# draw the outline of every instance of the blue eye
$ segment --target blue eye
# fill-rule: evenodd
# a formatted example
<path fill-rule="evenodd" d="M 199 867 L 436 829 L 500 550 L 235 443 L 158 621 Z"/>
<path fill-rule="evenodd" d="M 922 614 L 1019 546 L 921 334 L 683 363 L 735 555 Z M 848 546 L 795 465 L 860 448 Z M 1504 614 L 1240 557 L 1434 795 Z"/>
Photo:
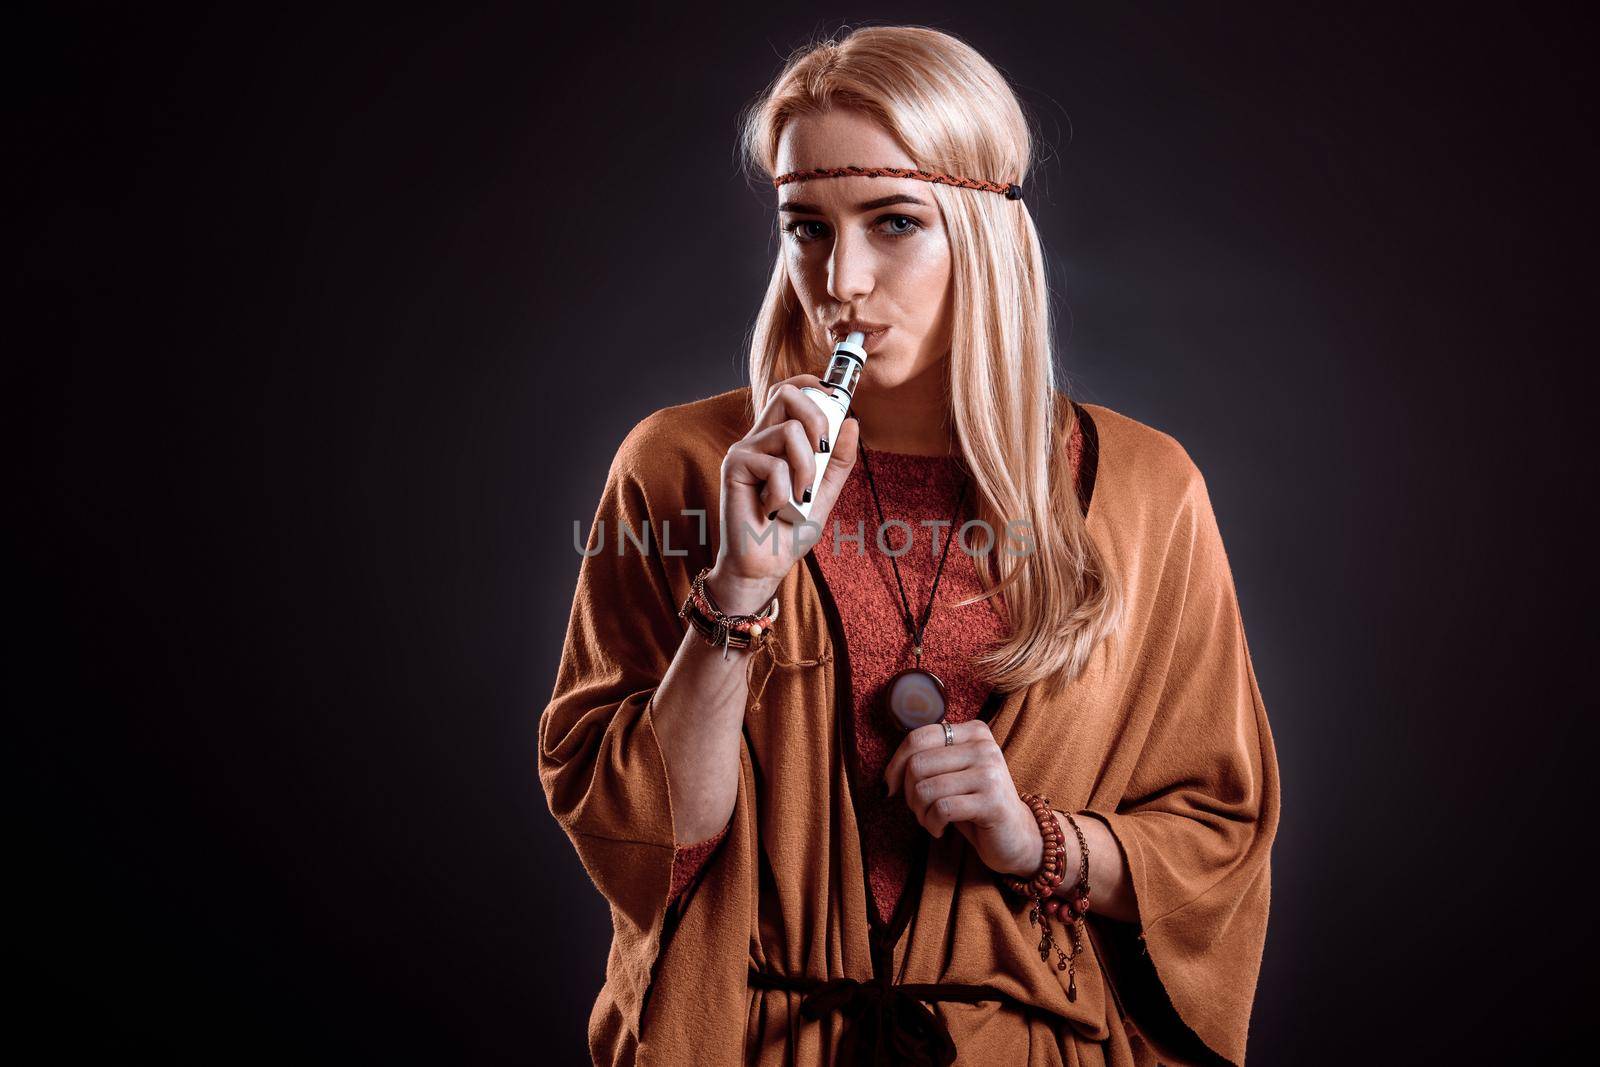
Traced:
<path fill-rule="evenodd" d="M 897 220 L 909 224 L 908 228 L 891 231 L 886 236 L 897 237 L 909 236 L 921 229 L 921 225 L 914 219 L 901 215 L 895 215 L 882 217 L 879 222 Z"/>
<path fill-rule="evenodd" d="M 784 224 L 781 228 L 784 232 L 794 237 L 803 243 L 809 242 L 811 238 L 801 236 L 799 231 L 801 227 L 816 225 L 819 226 L 823 224 L 810 220 L 798 220 Z"/>
<path fill-rule="evenodd" d="M 892 214 L 881 216 L 875 221 L 875 225 L 887 222 L 895 222 L 907 224 L 903 227 L 883 232 L 883 236 L 894 238 L 910 237 L 923 229 L 922 225 L 915 219 L 908 216 Z M 803 235 L 801 227 L 826 225 L 815 220 L 796 220 L 785 224 L 781 227 L 782 231 L 793 237 L 800 243 L 810 243 L 820 237 Z"/>

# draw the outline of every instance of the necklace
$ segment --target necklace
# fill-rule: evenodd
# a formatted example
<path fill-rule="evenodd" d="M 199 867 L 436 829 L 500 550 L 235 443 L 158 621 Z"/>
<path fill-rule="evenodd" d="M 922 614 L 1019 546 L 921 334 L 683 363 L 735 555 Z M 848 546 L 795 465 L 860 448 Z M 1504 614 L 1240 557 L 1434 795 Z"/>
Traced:
<path fill-rule="evenodd" d="M 890 555 L 902 607 L 902 620 L 911 636 L 916 664 L 899 672 L 889 681 L 887 688 L 888 709 L 893 720 L 905 731 L 943 721 L 948 707 L 947 693 L 942 682 L 933 673 L 920 669 L 923 637 L 932 609 L 950 544 L 955 537 L 954 523 L 959 516 L 966 497 L 968 481 L 963 475 L 961 490 L 950 522 L 951 530 L 940 557 L 927 604 L 919 621 L 913 618 L 895 556 Z M 880 521 L 880 531 L 886 523 L 865 445 L 860 444 L 860 452 L 869 486 Z"/>

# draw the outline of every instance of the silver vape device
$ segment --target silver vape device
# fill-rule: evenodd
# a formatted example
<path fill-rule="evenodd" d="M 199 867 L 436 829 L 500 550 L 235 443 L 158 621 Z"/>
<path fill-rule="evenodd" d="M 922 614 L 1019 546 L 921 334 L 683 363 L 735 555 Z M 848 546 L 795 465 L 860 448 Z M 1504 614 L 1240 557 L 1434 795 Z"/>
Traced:
<path fill-rule="evenodd" d="M 825 414 L 828 426 L 827 437 L 831 451 L 814 453 L 816 473 L 811 487 L 811 499 L 803 502 L 798 500 L 790 501 L 779 510 L 780 517 L 795 524 L 808 520 L 841 427 L 848 414 L 853 394 L 867 358 L 864 346 L 865 336 L 864 332 L 853 332 L 836 345 L 821 387 L 805 387 L 800 392 L 812 400 Z M 796 486 L 803 496 L 802 487 Z"/>

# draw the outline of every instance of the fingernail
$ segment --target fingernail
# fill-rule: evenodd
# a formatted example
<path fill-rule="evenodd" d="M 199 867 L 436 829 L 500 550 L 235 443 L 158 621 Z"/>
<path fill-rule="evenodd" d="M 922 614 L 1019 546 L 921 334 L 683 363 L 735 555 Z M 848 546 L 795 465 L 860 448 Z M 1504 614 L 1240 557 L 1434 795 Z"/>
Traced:
<path fill-rule="evenodd" d="M 803 493 L 803 502 L 808 503 L 812 500 L 812 491 L 810 488 L 806 488 Z"/>
<path fill-rule="evenodd" d="M 827 453 L 831 450 L 827 439 L 825 436 L 820 439 L 820 444 L 819 451 L 822 453 Z"/>

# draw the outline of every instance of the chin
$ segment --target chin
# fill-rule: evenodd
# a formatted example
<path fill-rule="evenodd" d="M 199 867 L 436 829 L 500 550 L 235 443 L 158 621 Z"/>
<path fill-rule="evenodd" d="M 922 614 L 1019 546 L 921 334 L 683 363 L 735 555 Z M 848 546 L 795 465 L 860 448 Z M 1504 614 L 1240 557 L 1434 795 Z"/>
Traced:
<path fill-rule="evenodd" d="M 862 382 L 872 388 L 890 388 L 902 384 L 912 376 L 913 367 L 910 361 L 899 356 L 891 351 L 885 351 L 869 358 L 862 372 Z"/>
<path fill-rule="evenodd" d="M 906 347 L 892 346 L 870 356 L 862 373 L 863 380 L 872 385 L 889 386 L 900 384 L 917 377 L 942 364 L 943 359 L 921 359 L 914 349 L 908 352 Z"/>

